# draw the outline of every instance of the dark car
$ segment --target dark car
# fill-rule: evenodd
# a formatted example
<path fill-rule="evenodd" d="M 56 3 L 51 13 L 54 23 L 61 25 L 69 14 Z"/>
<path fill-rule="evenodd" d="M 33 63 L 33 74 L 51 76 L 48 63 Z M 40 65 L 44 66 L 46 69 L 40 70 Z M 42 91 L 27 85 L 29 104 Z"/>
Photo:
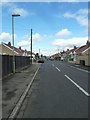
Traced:
<path fill-rule="evenodd" d="M 39 63 L 44 63 L 44 60 L 43 59 L 39 59 L 38 62 Z"/>

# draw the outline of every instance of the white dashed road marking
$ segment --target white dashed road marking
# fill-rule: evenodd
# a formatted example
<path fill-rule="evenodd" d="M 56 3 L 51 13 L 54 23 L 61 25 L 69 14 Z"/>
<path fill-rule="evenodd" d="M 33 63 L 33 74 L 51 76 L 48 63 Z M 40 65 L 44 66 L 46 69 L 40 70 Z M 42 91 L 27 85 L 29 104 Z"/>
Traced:
<path fill-rule="evenodd" d="M 56 68 L 60 73 L 60 69 L 56 67 Z"/>
<path fill-rule="evenodd" d="M 81 87 L 70 78 L 66 75 L 64 76 L 69 80 L 77 87 L 78 87 L 79 90 L 83 92 L 86 96 L 90 96 L 90 94 L 87 92 Z"/>

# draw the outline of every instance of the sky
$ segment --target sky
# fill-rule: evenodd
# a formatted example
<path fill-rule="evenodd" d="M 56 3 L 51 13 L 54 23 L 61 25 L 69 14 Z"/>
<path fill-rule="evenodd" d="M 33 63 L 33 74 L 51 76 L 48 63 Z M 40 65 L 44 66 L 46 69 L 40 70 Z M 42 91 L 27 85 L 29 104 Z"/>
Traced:
<path fill-rule="evenodd" d="M 15 36 L 14 34 L 15 40 L 15 46 L 17 47 L 21 46 L 22 49 L 25 49 L 30 50 L 30 31 L 32 28 L 33 34 L 32 36 L 33 40 L 33 52 L 37 53 L 38 52 L 40 51 L 40 54 L 47 55 L 51 55 L 58 52 L 69 49 L 71 49 L 75 46 L 79 47 L 87 43 L 88 37 L 88 2 L 81 2 L 78 0 L 80 2 L 63 2 L 65 0 L 62 0 L 62 2 L 15 2 L 10 2 L 10 0 L 7 1 L 3 0 L 6 1 L 1 3 L 3 4 L 0 4 L 0 9 L 2 9 L 2 13 L 1 18 L 2 22 L 1 21 L 0 24 L 2 23 L 2 31 L 1 29 L 0 36 L 0 43 L 2 42 L 7 43 L 10 41 L 12 44 L 12 19 L 11 15 L 14 14 L 18 14 L 22 15 L 18 17 L 14 17 L 14 30 Z M 71 0 L 74 1 L 76 0 Z"/>

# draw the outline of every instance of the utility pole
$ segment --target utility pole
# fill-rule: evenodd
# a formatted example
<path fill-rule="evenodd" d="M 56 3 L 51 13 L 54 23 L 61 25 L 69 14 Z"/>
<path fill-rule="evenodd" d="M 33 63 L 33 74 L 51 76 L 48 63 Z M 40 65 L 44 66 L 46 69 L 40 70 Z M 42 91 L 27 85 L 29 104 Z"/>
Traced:
<path fill-rule="evenodd" d="M 31 30 L 31 65 L 32 63 L 32 28 Z"/>
<path fill-rule="evenodd" d="M 39 50 L 39 56 L 40 54 L 40 48 Z"/>
<path fill-rule="evenodd" d="M 40 48 L 39 51 L 39 59 L 41 57 L 40 54 Z"/>
<path fill-rule="evenodd" d="M 59 54 L 59 50 L 58 48 L 58 52 Z"/>

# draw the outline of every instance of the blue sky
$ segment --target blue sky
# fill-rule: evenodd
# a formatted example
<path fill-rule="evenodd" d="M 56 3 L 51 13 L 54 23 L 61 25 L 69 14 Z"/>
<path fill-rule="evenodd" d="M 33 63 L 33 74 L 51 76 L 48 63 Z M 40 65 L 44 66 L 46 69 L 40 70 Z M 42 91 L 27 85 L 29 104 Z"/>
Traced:
<path fill-rule="evenodd" d="M 7 44 L 10 40 L 12 44 L 11 33 L 12 35 L 12 27 L 11 14 L 14 13 L 18 13 L 22 16 L 18 17 L 16 17 L 14 18 L 15 28 L 15 46 L 17 47 L 22 46 L 23 49 L 25 49 L 29 50 L 30 48 L 30 30 L 32 27 L 33 31 L 33 51 L 38 53 L 40 48 L 41 53 L 46 55 L 50 55 L 59 51 L 66 50 L 67 48 L 71 49 L 75 44 L 77 47 L 82 45 L 85 44 L 88 38 L 88 3 L 86 2 L 9 2 L 7 3 L 2 3 L 2 31 L 0 35 L 0 41 L 6 42 Z"/>

